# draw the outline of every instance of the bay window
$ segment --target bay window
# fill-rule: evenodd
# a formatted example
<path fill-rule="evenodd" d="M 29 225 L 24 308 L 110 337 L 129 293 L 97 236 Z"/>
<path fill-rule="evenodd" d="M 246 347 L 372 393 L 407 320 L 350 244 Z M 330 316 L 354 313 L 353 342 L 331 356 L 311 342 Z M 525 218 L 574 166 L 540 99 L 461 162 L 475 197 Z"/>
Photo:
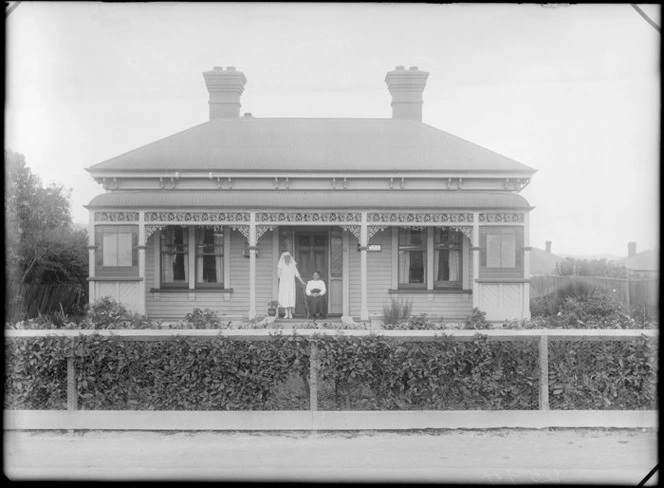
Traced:
<path fill-rule="evenodd" d="M 97 225 L 95 228 L 96 255 L 95 262 L 95 276 L 116 276 L 121 277 L 138 275 L 138 225 Z"/>
<path fill-rule="evenodd" d="M 523 278 L 523 253 L 524 231 L 522 226 L 488 226 L 480 228 L 480 278 Z"/>

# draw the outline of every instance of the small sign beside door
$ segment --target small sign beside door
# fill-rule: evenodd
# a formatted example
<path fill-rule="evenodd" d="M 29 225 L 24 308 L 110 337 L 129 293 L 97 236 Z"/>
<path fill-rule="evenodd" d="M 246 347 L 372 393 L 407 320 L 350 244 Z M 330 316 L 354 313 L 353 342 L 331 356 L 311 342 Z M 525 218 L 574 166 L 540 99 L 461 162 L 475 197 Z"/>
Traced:
<path fill-rule="evenodd" d="M 372 252 L 378 252 L 382 251 L 382 245 L 380 244 L 371 244 L 366 247 L 366 249 L 367 251 Z M 358 245 L 358 251 L 362 250 L 359 248 L 362 247 Z"/>

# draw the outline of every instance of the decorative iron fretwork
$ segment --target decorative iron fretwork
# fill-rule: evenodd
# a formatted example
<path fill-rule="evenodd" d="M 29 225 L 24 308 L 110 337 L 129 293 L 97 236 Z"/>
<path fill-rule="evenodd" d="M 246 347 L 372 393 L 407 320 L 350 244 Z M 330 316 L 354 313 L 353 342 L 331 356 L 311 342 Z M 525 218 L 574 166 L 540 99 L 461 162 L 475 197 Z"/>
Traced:
<path fill-rule="evenodd" d="M 368 213 L 367 218 L 368 222 L 383 223 L 405 224 L 438 223 L 473 223 L 473 213 L 435 213 L 431 212 L 427 213 L 401 212 L 390 212 L 388 213 Z"/>
<path fill-rule="evenodd" d="M 211 229 L 216 232 L 223 232 L 223 225 L 200 225 L 196 227 L 207 229 Z"/>
<path fill-rule="evenodd" d="M 271 212 L 267 213 L 256 213 L 256 222 L 319 222 L 323 223 L 342 222 L 361 222 L 361 213 L 319 212 Z"/>
<path fill-rule="evenodd" d="M 237 231 L 240 232 L 249 242 L 250 234 L 250 226 L 248 225 L 236 225 L 231 227 L 232 229 Z"/>
<path fill-rule="evenodd" d="M 155 231 L 159 231 L 167 226 L 165 225 L 145 225 L 144 242 L 143 244 L 147 243 L 148 239 Z"/>
<path fill-rule="evenodd" d="M 144 220 L 154 222 L 249 222 L 249 213 L 245 212 L 158 212 L 146 212 Z"/>
<path fill-rule="evenodd" d="M 524 215 L 521 213 L 479 213 L 479 223 L 524 223 Z"/>
<path fill-rule="evenodd" d="M 256 243 L 262 237 L 264 233 L 274 230 L 272 226 L 258 225 L 256 227 Z"/>
<path fill-rule="evenodd" d="M 473 226 L 450 226 L 446 228 L 456 231 L 463 233 L 472 243 L 473 230 Z"/>
<path fill-rule="evenodd" d="M 378 232 L 385 230 L 388 226 L 368 226 L 367 229 L 367 242 Z"/>
<path fill-rule="evenodd" d="M 139 220 L 139 212 L 95 212 L 95 221 L 100 222 L 135 222 Z"/>
<path fill-rule="evenodd" d="M 349 225 L 347 226 L 342 226 L 342 229 L 349 232 L 355 236 L 358 241 L 361 239 L 361 226 L 359 225 Z"/>

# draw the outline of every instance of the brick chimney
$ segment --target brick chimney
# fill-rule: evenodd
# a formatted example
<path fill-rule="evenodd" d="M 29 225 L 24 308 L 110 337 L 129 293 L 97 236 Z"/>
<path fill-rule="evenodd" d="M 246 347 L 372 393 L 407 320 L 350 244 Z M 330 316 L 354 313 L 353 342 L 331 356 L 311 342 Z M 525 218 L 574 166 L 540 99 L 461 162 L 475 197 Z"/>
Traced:
<path fill-rule="evenodd" d="M 628 242 L 628 258 L 630 258 L 636 255 L 636 242 Z"/>
<path fill-rule="evenodd" d="M 424 71 L 420 71 L 415 65 L 406 70 L 404 66 L 396 66 L 394 70 L 387 73 L 385 80 L 392 97 L 392 119 L 402 119 L 422 121 L 422 107 L 423 103 L 422 94 L 424 90 L 429 73 Z"/>
<path fill-rule="evenodd" d="M 245 75 L 242 72 L 236 71 L 235 67 L 229 66 L 225 70 L 221 67 L 215 66 L 213 70 L 204 72 L 203 75 L 209 94 L 210 120 L 222 118 L 239 118 L 240 114 L 240 96 L 242 95 L 246 81 Z"/>
<path fill-rule="evenodd" d="M 545 242 L 546 247 L 546 251 L 547 253 L 551 253 L 551 245 L 552 241 L 549 240 Z"/>

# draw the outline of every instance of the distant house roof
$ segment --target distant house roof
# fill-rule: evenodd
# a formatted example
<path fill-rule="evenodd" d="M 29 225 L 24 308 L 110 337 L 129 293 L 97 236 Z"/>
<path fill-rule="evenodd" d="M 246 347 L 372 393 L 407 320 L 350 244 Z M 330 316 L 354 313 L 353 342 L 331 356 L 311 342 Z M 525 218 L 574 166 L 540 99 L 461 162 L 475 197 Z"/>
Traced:
<path fill-rule="evenodd" d="M 555 271 L 556 265 L 559 262 L 564 262 L 565 258 L 537 248 L 532 248 L 530 254 L 530 271 L 532 275 L 551 274 Z"/>
<path fill-rule="evenodd" d="M 624 258 L 619 261 L 627 268 L 636 271 L 659 271 L 659 255 L 657 251 L 653 250 L 646 250 L 635 255 L 635 256 L 628 258 Z"/>
<path fill-rule="evenodd" d="M 517 173 L 529 176 L 537 170 L 443 131 L 417 121 L 393 119 L 267 118 L 242 117 L 231 119 L 215 119 L 86 168 L 95 174 L 110 171 L 210 171 L 214 170 L 235 171 L 290 171 L 325 172 L 380 171 L 439 172 L 450 171 L 474 173 L 488 172 Z"/>
<path fill-rule="evenodd" d="M 296 208 L 319 209 L 332 208 L 336 209 L 349 208 L 411 209 L 416 208 L 437 210 L 452 209 L 464 210 L 483 209 L 526 210 L 531 208 L 525 198 L 518 194 L 486 192 L 426 191 L 354 191 L 350 190 L 322 191 L 287 190 L 259 191 L 230 190 L 226 191 L 208 191 L 182 190 L 178 191 L 160 190 L 158 191 L 117 191 L 104 193 L 96 197 L 88 204 L 86 208 L 187 208 L 216 207 L 249 209 L 272 208 Z"/>

